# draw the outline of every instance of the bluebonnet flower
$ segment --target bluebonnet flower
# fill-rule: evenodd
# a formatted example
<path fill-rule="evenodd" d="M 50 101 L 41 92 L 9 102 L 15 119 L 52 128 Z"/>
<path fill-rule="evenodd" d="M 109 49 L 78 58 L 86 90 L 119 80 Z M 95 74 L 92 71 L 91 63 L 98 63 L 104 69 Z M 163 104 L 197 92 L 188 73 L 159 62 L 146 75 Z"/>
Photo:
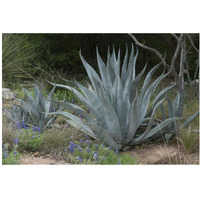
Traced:
<path fill-rule="evenodd" d="M 36 127 L 36 129 L 40 134 L 41 132 L 41 131 L 40 127 Z"/>
<path fill-rule="evenodd" d="M 17 138 L 15 138 L 14 141 L 15 144 L 18 144 L 19 143 L 19 139 Z"/>
<path fill-rule="evenodd" d="M 40 137 L 40 135 L 37 136 Z"/>
<path fill-rule="evenodd" d="M 33 139 L 34 137 L 35 136 L 30 137 Z"/>
<path fill-rule="evenodd" d="M 17 152 L 15 151 L 13 152 L 14 156 L 17 155 Z"/>
<path fill-rule="evenodd" d="M 88 138 L 88 136 L 89 135 L 85 134 L 85 138 Z"/>
<path fill-rule="evenodd" d="M 102 148 L 105 146 L 102 144 L 101 147 Z"/>
<path fill-rule="evenodd" d="M 3 149 L 5 149 L 5 145 L 3 143 Z"/>
<path fill-rule="evenodd" d="M 82 138 L 80 141 L 80 142 L 82 145 L 84 141 L 83 140 Z"/>
<path fill-rule="evenodd" d="M 94 156 L 95 161 L 98 161 L 98 154 L 95 153 Z"/>
<path fill-rule="evenodd" d="M 19 121 L 17 122 L 16 123 L 16 127 L 18 130 L 22 128 L 22 127 Z"/>
<path fill-rule="evenodd" d="M 96 154 L 95 150 L 94 152 L 93 150 L 93 155 Z"/>
<path fill-rule="evenodd" d="M 71 140 L 69 147 L 70 152 L 73 153 L 74 151 L 74 144 Z"/>
<path fill-rule="evenodd" d="M 26 125 L 24 120 L 22 120 L 22 128 L 26 128 Z"/>
<path fill-rule="evenodd" d="M 8 155 L 7 151 L 5 149 L 4 151 L 3 156 L 5 159 Z"/>
<path fill-rule="evenodd" d="M 95 145 L 95 149 L 99 148 L 98 147 L 98 145 Z"/>
<path fill-rule="evenodd" d="M 77 146 L 80 152 L 81 150 L 82 152 L 82 147 L 79 145 L 77 145 Z"/>
<path fill-rule="evenodd" d="M 119 154 L 119 151 L 117 150 L 114 151 L 118 154 Z"/>
<path fill-rule="evenodd" d="M 85 141 L 88 146 L 90 146 L 90 142 L 87 140 Z"/>
<path fill-rule="evenodd" d="M 30 132 L 26 132 L 27 136 L 29 133 Z"/>
<path fill-rule="evenodd" d="M 24 128 L 27 130 L 30 128 L 27 126 Z"/>
<path fill-rule="evenodd" d="M 103 159 L 106 159 L 105 155 L 104 157 L 103 155 Z"/>
<path fill-rule="evenodd" d="M 67 150 L 65 147 L 64 151 L 66 152 Z"/>
<path fill-rule="evenodd" d="M 33 133 L 34 132 L 36 131 L 36 127 L 34 125 L 32 128 Z"/>
<path fill-rule="evenodd" d="M 120 158 L 118 161 L 118 164 L 121 164 Z"/>
<path fill-rule="evenodd" d="M 79 162 L 82 162 L 82 158 L 79 156 L 78 158 Z"/>
<path fill-rule="evenodd" d="M 86 149 L 87 153 L 90 153 L 90 150 L 88 146 Z"/>
<path fill-rule="evenodd" d="M 111 150 L 111 147 L 109 147 L 108 150 Z"/>

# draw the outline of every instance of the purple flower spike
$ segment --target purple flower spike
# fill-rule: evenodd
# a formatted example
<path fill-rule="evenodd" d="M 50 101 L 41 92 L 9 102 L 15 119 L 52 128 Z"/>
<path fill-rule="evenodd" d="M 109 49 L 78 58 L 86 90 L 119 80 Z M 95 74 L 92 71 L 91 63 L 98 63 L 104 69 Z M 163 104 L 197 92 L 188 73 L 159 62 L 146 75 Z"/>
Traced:
<path fill-rule="evenodd" d="M 74 144 L 71 140 L 69 147 L 70 152 L 73 153 L 74 151 Z"/>
<path fill-rule="evenodd" d="M 24 120 L 22 120 L 22 128 L 26 128 L 26 125 Z"/>
<path fill-rule="evenodd" d="M 19 143 L 19 139 L 17 138 L 15 138 L 14 141 L 15 144 L 18 144 Z"/>
<path fill-rule="evenodd" d="M 65 147 L 64 151 L 66 152 L 67 150 Z"/>
<path fill-rule="evenodd" d="M 87 153 L 90 153 L 90 150 L 88 146 L 86 149 Z"/>
<path fill-rule="evenodd" d="M 18 130 L 22 128 L 22 127 L 19 121 L 17 122 L 16 123 L 16 127 Z"/>
<path fill-rule="evenodd" d="M 98 145 L 95 145 L 95 149 L 99 148 L 98 147 Z"/>
<path fill-rule="evenodd" d="M 119 151 L 117 150 L 114 151 L 118 154 L 119 154 Z"/>
<path fill-rule="evenodd" d="M 8 155 L 7 151 L 5 149 L 4 151 L 3 156 L 5 159 Z"/>
<path fill-rule="evenodd" d="M 3 149 L 5 149 L 5 145 L 3 143 Z"/>
<path fill-rule="evenodd" d="M 88 136 L 89 135 L 85 134 L 85 138 L 88 138 Z"/>
<path fill-rule="evenodd" d="M 17 152 L 15 151 L 13 152 L 14 156 L 17 155 Z"/>
<path fill-rule="evenodd" d="M 104 157 L 103 155 L 103 159 L 106 159 L 105 155 Z"/>
<path fill-rule="evenodd" d="M 90 146 L 90 142 L 87 140 L 86 139 L 86 143 L 89 147 Z"/>
<path fill-rule="evenodd" d="M 79 156 L 78 158 L 79 162 L 82 162 L 82 158 Z"/>
<path fill-rule="evenodd" d="M 83 139 L 82 140 L 81 138 L 80 143 L 83 144 Z"/>
<path fill-rule="evenodd" d="M 108 150 L 111 150 L 111 147 L 109 147 Z"/>

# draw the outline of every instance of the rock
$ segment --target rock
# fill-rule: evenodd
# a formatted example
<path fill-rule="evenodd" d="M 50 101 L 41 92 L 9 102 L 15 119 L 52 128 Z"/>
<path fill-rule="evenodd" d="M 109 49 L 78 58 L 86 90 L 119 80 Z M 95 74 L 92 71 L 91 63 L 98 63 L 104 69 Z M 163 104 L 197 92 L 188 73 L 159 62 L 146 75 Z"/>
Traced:
<path fill-rule="evenodd" d="M 15 94 L 13 92 L 12 93 L 10 89 L 6 88 L 2 88 L 2 97 L 8 100 L 11 100 L 15 98 Z"/>

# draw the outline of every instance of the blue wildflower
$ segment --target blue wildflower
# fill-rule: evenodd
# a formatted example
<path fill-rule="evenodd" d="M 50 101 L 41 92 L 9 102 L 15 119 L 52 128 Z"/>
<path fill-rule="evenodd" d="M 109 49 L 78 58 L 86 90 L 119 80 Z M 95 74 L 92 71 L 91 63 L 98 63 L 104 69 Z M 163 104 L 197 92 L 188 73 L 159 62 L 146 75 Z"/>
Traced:
<path fill-rule="evenodd" d="M 30 137 L 33 139 L 34 137 L 35 136 Z"/>
<path fill-rule="evenodd" d="M 82 147 L 79 145 L 77 145 L 77 146 L 80 152 L 81 150 L 82 152 Z"/>
<path fill-rule="evenodd" d="M 22 127 L 19 121 L 17 122 L 16 123 L 16 127 L 18 130 L 22 128 Z"/>
<path fill-rule="evenodd" d="M 95 149 L 99 148 L 98 147 L 98 145 L 95 145 Z"/>
<path fill-rule="evenodd" d="M 118 154 L 119 154 L 119 151 L 117 150 L 114 151 Z"/>
<path fill-rule="evenodd" d="M 85 134 L 85 138 L 88 138 L 88 136 L 89 135 Z"/>
<path fill-rule="evenodd" d="M 73 139 L 73 136 L 72 136 L 69 138 Z"/>
<path fill-rule="evenodd" d="M 95 161 L 98 161 L 98 154 L 95 153 L 94 156 Z"/>
<path fill-rule="evenodd" d="M 111 150 L 111 147 L 109 147 L 108 150 Z"/>
<path fill-rule="evenodd" d="M 83 115 L 82 114 L 78 114 L 78 116 L 82 119 L 83 119 Z"/>
<path fill-rule="evenodd" d="M 90 142 L 87 140 L 85 141 L 88 146 L 90 146 Z"/>
<path fill-rule="evenodd" d="M 84 141 L 83 140 L 82 138 L 80 141 L 80 142 L 82 145 Z"/>
<path fill-rule="evenodd" d="M 36 127 L 36 130 L 39 132 L 37 133 L 41 133 L 41 131 L 40 127 Z"/>
<path fill-rule="evenodd" d="M 88 146 L 86 149 L 87 153 L 90 153 L 90 150 Z"/>
<path fill-rule="evenodd" d="M 102 148 L 105 146 L 102 144 L 101 147 Z"/>
<path fill-rule="evenodd" d="M 40 135 L 37 136 L 40 137 Z"/>
<path fill-rule="evenodd" d="M 64 151 L 66 152 L 67 150 L 65 147 Z"/>
<path fill-rule="evenodd" d="M 3 143 L 3 149 L 5 149 L 5 145 Z"/>
<path fill-rule="evenodd" d="M 104 157 L 103 155 L 103 159 L 106 159 L 105 155 Z"/>
<path fill-rule="evenodd" d="M 33 133 L 34 132 L 36 131 L 36 127 L 34 125 L 32 128 Z"/>
<path fill-rule="evenodd" d="M 4 151 L 3 156 L 5 159 L 8 155 L 7 151 L 5 149 Z"/>
<path fill-rule="evenodd" d="M 15 144 L 18 144 L 19 143 L 19 139 L 17 138 L 15 138 L 14 141 Z"/>
<path fill-rule="evenodd" d="M 17 155 L 17 152 L 15 151 L 13 152 L 14 156 Z"/>
<path fill-rule="evenodd" d="M 66 128 L 69 128 L 70 126 L 71 125 L 67 123 Z"/>
<path fill-rule="evenodd" d="M 56 110 L 54 106 L 53 108 L 53 112 L 57 111 Z"/>
<path fill-rule="evenodd" d="M 82 162 L 82 158 L 79 156 L 78 158 L 79 162 Z"/>
<path fill-rule="evenodd" d="M 69 147 L 70 152 L 73 153 L 74 151 L 74 144 L 71 140 Z"/>
<path fill-rule="evenodd" d="M 24 120 L 22 120 L 22 128 L 26 128 L 26 125 Z"/>

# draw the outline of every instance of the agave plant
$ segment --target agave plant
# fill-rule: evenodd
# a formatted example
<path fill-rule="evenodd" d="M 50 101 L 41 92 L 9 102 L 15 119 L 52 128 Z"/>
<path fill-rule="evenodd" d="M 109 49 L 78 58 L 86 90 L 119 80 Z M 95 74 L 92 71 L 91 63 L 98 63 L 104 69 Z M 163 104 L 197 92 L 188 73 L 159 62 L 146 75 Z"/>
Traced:
<path fill-rule="evenodd" d="M 107 145 L 115 149 L 124 149 L 132 145 L 144 142 L 160 134 L 164 128 L 179 118 L 169 118 L 163 121 L 161 121 L 155 118 L 155 113 L 164 100 L 162 96 L 176 85 L 170 86 L 162 90 L 156 97 L 151 107 L 149 107 L 150 99 L 156 87 L 170 72 L 166 74 L 162 73 L 156 80 L 151 83 L 151 79 L 156 70 L 161 66 L 161 63 L 152 68 L 146 76 L 141 90 L 138 89 L 139 82 L 146 69 L 146 64 L 142 71 L 136 76 L 135 69 L 138 51 L 134 55 L 134 48 L 132 44 L 132 51 L 128 60 L 128 47 L 121 67 L 120 54 L 120 50 L 119 50 L 117 59 L 114 47 L 111 55 L 108 49 L 107 64 L 104 63 L 97 50 L 97 59 L 100 76 L 98 74 L 84 59 L 80 51 L 80 57 L 92 84 L 88 83 L 88 88 L 76 81 L 75 82 L 76 86 L 80 89 L 81 93 L 74 87 L 66 85 L 51 83 L 56 86 L 68 89 L 74 92 L 77 97 L 90 111 L 91 115 L 77 105 L 66 103 L 63 105 L 70 110 L 79 113 L 83 116 L 84 120 L 82 120 L 70 113 L 64 111 L 52 113 L 50 114 L 60 114 L 69 118 L 68 122 L 94 138 L 102 141 Z"/>
<path fill-rule="evenodd" d="M 55 89 L 55 87 L 53 88 L 46 99 L 43 94 L 42 89 L 41 89 L 36 85 L 35 84 L 34 94 L 34 98 L 29 91 L 24 88 L 23 88 L 25 96 L 25 101 L 16 98 L 15 100 L 16 100 L 22 105 L 13 105 L 13 109 L 11 110 L 7 109 L 9 114 L 7 117 L 13 121 L 15 122 L 19 121 L 24 120 L 27 125 L 30 121 L 30 123 L 36 126 L 40 127 L 41 130 L 43 130 L 47 127 L 51 125 L 55 122 L 56 116 L 53 116 L 47 115 L 51 112 L 53 112 L 62 108 L 60 107 L 54 108 L 55 104 L 53 101 L 53 93 Z"/>
<path fill-rule="evenodd" d="M 173 118 L 179 117 L 181 118 L 183 113 L 184 103 L 184 91 L 180 92 L 182 93 L 178 93 L 173 101 L 171 101 L 168 99 L 167 98 L 168 104 L 168 117 Z M 167 143 L 170 138 L 170 137 L 174 135 L 174 133 L 178 133 L 179 130 L 185 128 L 185 126 L 186 126 L 199 115 L 199 111 L 196 112 L 185 120 L 183 123 L 181 123 L 178 121 L 173 121 L 175 122 L 171 124 L 166 127 L 166 132 L 168 132 L 165 136 Z M 160 106 L 163 119 L 166 120 L 166 113 L 162 104 L 161 106 Z"/>

